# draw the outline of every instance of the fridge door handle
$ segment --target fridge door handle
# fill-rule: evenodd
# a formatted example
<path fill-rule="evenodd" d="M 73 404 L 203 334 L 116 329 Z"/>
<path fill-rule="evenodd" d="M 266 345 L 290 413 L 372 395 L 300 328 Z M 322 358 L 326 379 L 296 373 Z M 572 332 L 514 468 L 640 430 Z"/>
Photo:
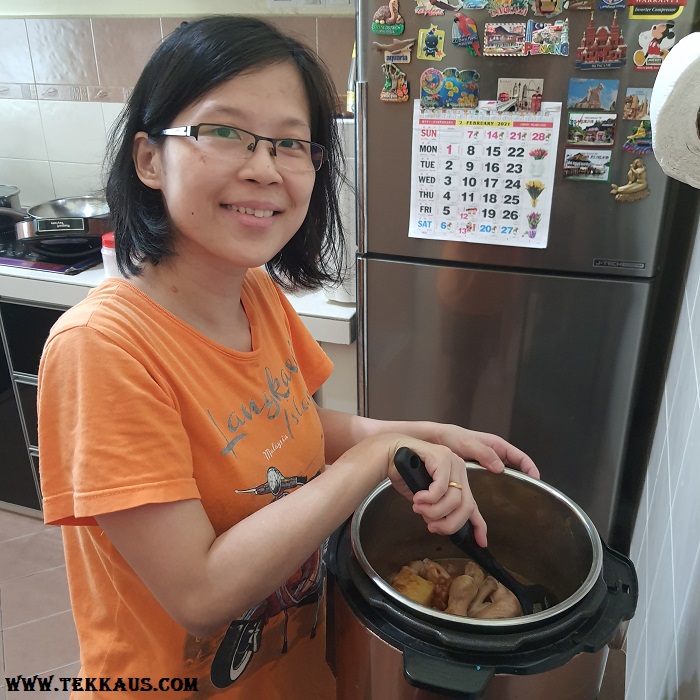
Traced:
<path fill-rule="evenodd" d="M 366 158 L 366 126 L 367 92 L 368 85 L 367 81 L 357 81 L 355 88 L 355 96 L 356 102 L 355 107 L 356 145 L 356 210 L 358 253 L 363 255 L 367 249 L 366 208 L 366 190 L 367 174 L 366 169 L 367 165 Z"/>

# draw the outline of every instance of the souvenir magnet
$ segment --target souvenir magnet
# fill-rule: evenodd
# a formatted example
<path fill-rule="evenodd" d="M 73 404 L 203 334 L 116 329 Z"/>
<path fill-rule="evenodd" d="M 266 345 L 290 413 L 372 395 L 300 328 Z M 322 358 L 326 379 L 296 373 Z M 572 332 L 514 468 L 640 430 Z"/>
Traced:
<path fill-rule="evenodd" d="M 571 78 L 569 82 L 569 87 L 567 101 L 567 108 L 577 110 L 584 110 L 615 111 L 619 86 L 619 80 L 607 80 Z"/>
<path fill-rule="evenodd" d="M 473 108 L 477 106 L 479 101 L 479 84 L 480 77 L 479 73 L 473 70 L 459 70 L 455 68 L 448 68 L 443 71 L 433 68 L 429 68 L 423 72 L 420 79 L 421 91 L 420 105 L 425 108 L 439 108 L 452 107 Z"/>
<path fill-rule="evenodd" d="M 417 39 L 409 39 L 401 40 L 394 38 L 391 44 L 383 44 L 379 42 L 372 42 L 376 49 L 384 52 L 384 61 L 387 63 L 410 63 L 411 59 L 411 50 Z"/>
<path fill-rule="evenodd" d="M 440 16 L 444 15 L 445 9 L 439 6 L 437 2 L 433 0 L 416 0 L 415 15 L 434 16 Z"/>
<path fill-rule="evenodd" d="M 595 8 L 595 0 L 570 0 L 566 9 L 577 11 L 593 11 Z"/>
<path fill-rule="evenodd" d="M 548 18 L 555 16 L 561 13 L 563 0 L 531 0 L 533 12 L 536 16 L 542 16 Z"/>
<path fill-rule="evenodd" d="M 590 150 L 566 149 L 565 154 L 563 177 L 573 180 L 581 180 L 590 181 L 607 182 L 609 178 L 609 169 L 612 152 L 611 150 Z"/>
<path fill-rule="evenodd" d="M 444 45 L 445 33 L 443 30 L 439 30 L 435 24 L 431 24 L 429 29 L 423 29 L 419 30 L 417 57 L 418 59 L 436 61 L 441 61 L 445 55 L 443 49 Z"/>
<path fill-rule="evenodd" d="M 470 54 L 477 57 L 481 56 L 481 51 L 476 24 L 474 20 L 458 12 L 453 20 L 452 31 L 452 42 L 454 45 L 467 48 Z"/>
<path fill-rule="evenodd" d="M 409 98 L 409 88 L 406 74 L 394 63 L 384 63 L 381 68 L 385 78 L 385 83 L 380 95 L 380 100 L 387 102 L 406 102 Z"/>
<path fill-rule="evenodd" d="M 614 145 L 617 114 L 613 113 L 569 112 L 568 119 L 567 143 L 585 145 L 586 147 L 597 146 L 609 147 Z"/>
<path fill-rule="evenodd" d="M 512 78 L 499 78 L 497 88 L 498 112 L 507 112 L 514 111 L 539 113 L 541 108 L 543 85 L 544 79 Z"/>
<path fill-rule="evenodd" d="M 631 202 L 638 201 L 645 198 L 650 194 L 647 181 L 646 169 L 641 158 L 635 158 L 631 164 L 627 176 L 628 179 L 627 184 L 619 186 L 614 184 L 611 187 L 611 194 L 615 195 L 615 200 L 619 202 Z"/>
<path fill-rule="evenodd" d="M 525 43 L 526 23 L 486 23 L 484 29 L 484 45 L 483 54 L 489 56 L 521 56 L 525 55 Z"/>
<path fill-rule="evenodd" d="M 388 5 L 380 6 L 378 10 L 374 13 L 371 29 L 373 33 L 385 35 L 399 35 L 403 33 L 405 27 L 403 18 L 399 13 L 399 9 L 398 0 L 389 0 Z"/>
<path fill-rule="evenodd" d="M 535 22 L 529 19 L 527 23 L 525 42 L 525 55 L 535 55 L 544 54 L 565 56 L 569 55 L 568 19 L 555 21 L 553 24 Z"/>
<path fill-rule="evenodd" d="M 461 7 L 456 8 L 456 12 L 462 9 L 468 10 L 472 10 L 483 9 L 487 7 L 489 0 L 464 0 L 459 3 Z"/>
<path fill-rule="evenodd" d="M 671 21 L 655 24 L 650 30 L 640 33 L 639 38 L 639 44 L 642 50 L 636 50 L 633 56 L 634 69 L 642 71 L 645 70 L 658 70 L 663 60 L 675 43 L 676 36 L 674 29 L 675 23 Z"/>
<path fill-rule="evenodd" d="M 583 70 L 618 68 L 626 64 L 627 47 L 620 27 L 617 22 L 617 12 L 614 12 L 610 27 L 604 26 L 596 27 L 594 23 L 594 13 L 591 13 L 591 18 L 585 30 L 580 44 L 576 52 L 576 67 Z"/>
<path fill-rule="evenodd" d="M 529 10 L 529 4 L 528 0 L 488 0 L 488 10 L 491 17 L 496 17 L 512 14 L 526 16 Z"/>
<path fill-rule="evenodd" d="M 649 119 L 649 108 L 652 90 L 650 87 L 639 88 L 635 87 L 627 87 L 626 94 L 622 118 L 629 120 L 640 120 Z"/>
<path fill-rule="evenodd" d="M 598 10 L 610 10 L 615 11 L 623 9 L 626 7 L 626 0 L 599 0 L 598 5 Z"/>
<path fill-rule="evenodd" d="M 652 137 L 651 124 L 650 120 L 642 120 L 640 123 L 627 138 L 623 146 L 623 150 L 639 155 L 643 155 L 652 152 Z"/>

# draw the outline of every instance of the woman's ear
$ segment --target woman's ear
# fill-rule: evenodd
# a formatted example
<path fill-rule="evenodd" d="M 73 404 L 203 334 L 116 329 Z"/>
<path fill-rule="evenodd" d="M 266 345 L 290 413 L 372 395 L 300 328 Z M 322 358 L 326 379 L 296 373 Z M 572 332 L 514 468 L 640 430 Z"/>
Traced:
<path fill-rule="evenodd" d="M 161 150 L 157 145 L 151 142 L 146 132 L 137 132 L 134 138 L 133 149 L 133 159 L 136 172 L 139 179 L 148 187 L 155 190 L 161 190 L 161 171 L 162 167 L 161 158 Z"/>

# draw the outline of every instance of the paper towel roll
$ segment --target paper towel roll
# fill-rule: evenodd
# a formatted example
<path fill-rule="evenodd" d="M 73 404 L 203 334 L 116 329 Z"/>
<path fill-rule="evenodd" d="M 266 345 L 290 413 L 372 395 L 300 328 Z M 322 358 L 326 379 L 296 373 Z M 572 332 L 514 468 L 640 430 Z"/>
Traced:
<path fill-rule="evenodd" d="M 677 43 L 662 63 L 653 87 L 650 105 L 653 150 L 656 158 L 666 175 L 700 188 L 700 31 L 687 36 Z"/>

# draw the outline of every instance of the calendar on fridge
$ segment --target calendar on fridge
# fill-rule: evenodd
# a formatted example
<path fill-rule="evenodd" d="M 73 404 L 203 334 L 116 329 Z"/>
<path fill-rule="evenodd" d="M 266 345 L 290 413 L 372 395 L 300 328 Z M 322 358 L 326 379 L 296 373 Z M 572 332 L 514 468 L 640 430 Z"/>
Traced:
<path fill-rule="evenodd" d="M 562 103 L 543 103 L 540 113 L 499 113 L 487 104 L 476 109 L 427 109 L 414 102 L 409 237 L 535 248 L 545 248 L 547 244 Z"/>

